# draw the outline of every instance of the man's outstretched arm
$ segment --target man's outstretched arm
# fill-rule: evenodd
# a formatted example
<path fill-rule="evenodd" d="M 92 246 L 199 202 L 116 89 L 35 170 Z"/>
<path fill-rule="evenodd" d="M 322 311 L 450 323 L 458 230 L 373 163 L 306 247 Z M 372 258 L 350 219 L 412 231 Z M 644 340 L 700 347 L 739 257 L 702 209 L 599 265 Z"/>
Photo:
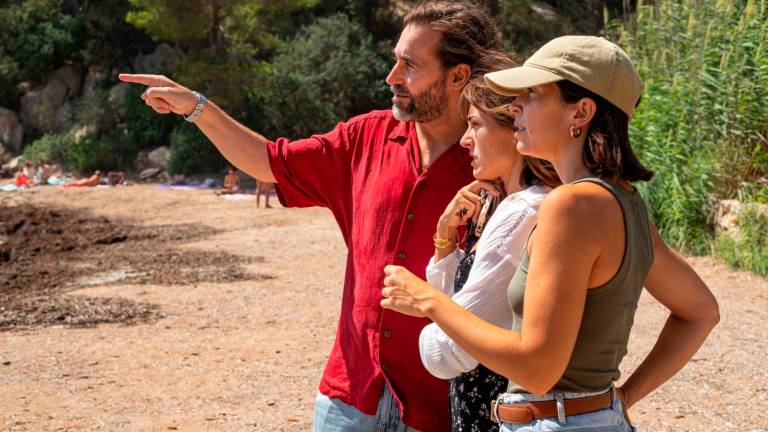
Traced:
<path fill-rule="evenodd" d="M 209 101 L 196 123 L 199 128 L 218 149 L 226 159 L 238 168 L 258 180 L 272 183 L 276 182 L 270 166 L 265 138 L 236 121 L 216 105 Z M 142 96 L 146 103 L 157 112 L 161 114 L 175 113 L 188 116 L 194 109 L 198 99 L 194 92 L 162 75 L 122 74 L 118 77 L 125 82 L 145 85 L 149 88 Z"/>

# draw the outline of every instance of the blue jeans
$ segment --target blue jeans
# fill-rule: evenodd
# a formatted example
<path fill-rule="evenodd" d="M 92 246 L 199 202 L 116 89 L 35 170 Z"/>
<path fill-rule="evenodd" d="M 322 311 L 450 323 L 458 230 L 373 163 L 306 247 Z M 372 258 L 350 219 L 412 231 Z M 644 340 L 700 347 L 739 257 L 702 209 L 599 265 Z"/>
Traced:
<path fill-rule="evenodd" d="M 627 421 L 621 402 L 618 397 L 614 397 L 613 406 L 601 410 L 583 414 L 565 417 L 565 423 L 561 424 L 558 418 L 535 419 L 531 422 L 526 424 L 513 424 L 505 423 L 501 425 L 500 432 L 542 432 L 557 431 L 578 432 L 582 431 L 597 432 L 634 432 L 635 428 L 631 427 Z M 548 400 L 556 400 L 555 394 L 538 396 L 523 394 L 503 394 L 498 399 L 505 404 L 520 402 Z M 570 399 L 589 396 L 602 393 L 562 393 L 563 399 Z"/>
<path fill-rule="evenodd" d="M 417 430 L 409 427 L 402 423 L 400 411 L 388 384 L 385 384 L 379 403 L 376 415 L 371 416 L 363 413 L 353 406 L 347 404 L 338 399 L 333 399 L 319 393 L 316 398 L 313 421 L 313 432 L 418 432 Z"/>

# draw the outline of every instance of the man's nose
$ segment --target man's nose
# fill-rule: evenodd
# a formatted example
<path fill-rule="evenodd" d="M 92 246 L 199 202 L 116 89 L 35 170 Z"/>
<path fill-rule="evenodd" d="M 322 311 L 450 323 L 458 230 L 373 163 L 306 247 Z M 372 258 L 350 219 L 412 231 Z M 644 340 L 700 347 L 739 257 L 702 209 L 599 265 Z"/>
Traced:
<path fill-rule="evenodd" d="M 404 79 L 402 73 L 402 68 L 400 63 L 398 60 L 393 66 L 391 70 L 386 79 L 387 85 L 391 86 L 396 85 L 400 85 L 404 84 Z"/>

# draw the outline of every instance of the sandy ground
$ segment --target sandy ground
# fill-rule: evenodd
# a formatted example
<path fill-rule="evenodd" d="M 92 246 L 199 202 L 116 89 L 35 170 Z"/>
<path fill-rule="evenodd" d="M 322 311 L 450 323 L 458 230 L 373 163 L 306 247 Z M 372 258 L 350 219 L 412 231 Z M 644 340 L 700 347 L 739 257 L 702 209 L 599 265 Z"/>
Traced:
<path fill-rule="evenodd" d="M 30 203 L 46 206 L 67 206 L 85 209 L 94 215 L 146 225 L 190 224 L 217 228 L 218 234 L 180 246 L 183 250 L 221 252 L 252 259 L 244 268 L 254 274 L 270 274 L 274 279 L 178 285 L 128 284 L 93 285 L 71 290 L 65 295 L 124 299 L 158 306 L 163 318 L 136 324 L 103 324 L 82 329 L 58 325 L 0 332 L 0 430 L 17 431 L 102 430 L 156 431 L 231 430 L 278 431 L 310 430 L 313 401 L 322 369 L 333 340 L 340 301 L 346 250 L 330 213 L 322 209 L 256 209 L 253 201 L 226 201 L 207 191 L 158 190 L 149 185 L 111 189 L 67 190 L 51 188 L 0 195 L 0 207 Z M 631 410 L 630 415 L 640 430 L 667 431 L 768 430 L 768 357 L 766 353 L 768 302 L 768 281 L 750 274 L 735 272 L 708 257 L 691 260 L 720 300 L 722 321 L 698 355 L 670 382 Z M 650 348 L 665 319 L 665 310 L 644 294 L 623 371 L 631 371 Z"/>

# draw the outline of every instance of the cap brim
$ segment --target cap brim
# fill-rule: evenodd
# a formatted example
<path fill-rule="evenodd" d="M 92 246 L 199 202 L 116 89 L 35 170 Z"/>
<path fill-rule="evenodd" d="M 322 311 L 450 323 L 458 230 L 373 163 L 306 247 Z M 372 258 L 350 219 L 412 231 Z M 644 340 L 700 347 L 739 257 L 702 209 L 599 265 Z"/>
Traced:
<path fill-rule="evenodd" d="M 503 95 L 512 96 L 517 95 L 527 88 L 535 86 L 564 80 L 565 78 L 549 71 L 534 67 L 524 65 L 522 66 L 489 73 L 484 75 L 484 79 L 487 85 L 495 92 Z"/>

